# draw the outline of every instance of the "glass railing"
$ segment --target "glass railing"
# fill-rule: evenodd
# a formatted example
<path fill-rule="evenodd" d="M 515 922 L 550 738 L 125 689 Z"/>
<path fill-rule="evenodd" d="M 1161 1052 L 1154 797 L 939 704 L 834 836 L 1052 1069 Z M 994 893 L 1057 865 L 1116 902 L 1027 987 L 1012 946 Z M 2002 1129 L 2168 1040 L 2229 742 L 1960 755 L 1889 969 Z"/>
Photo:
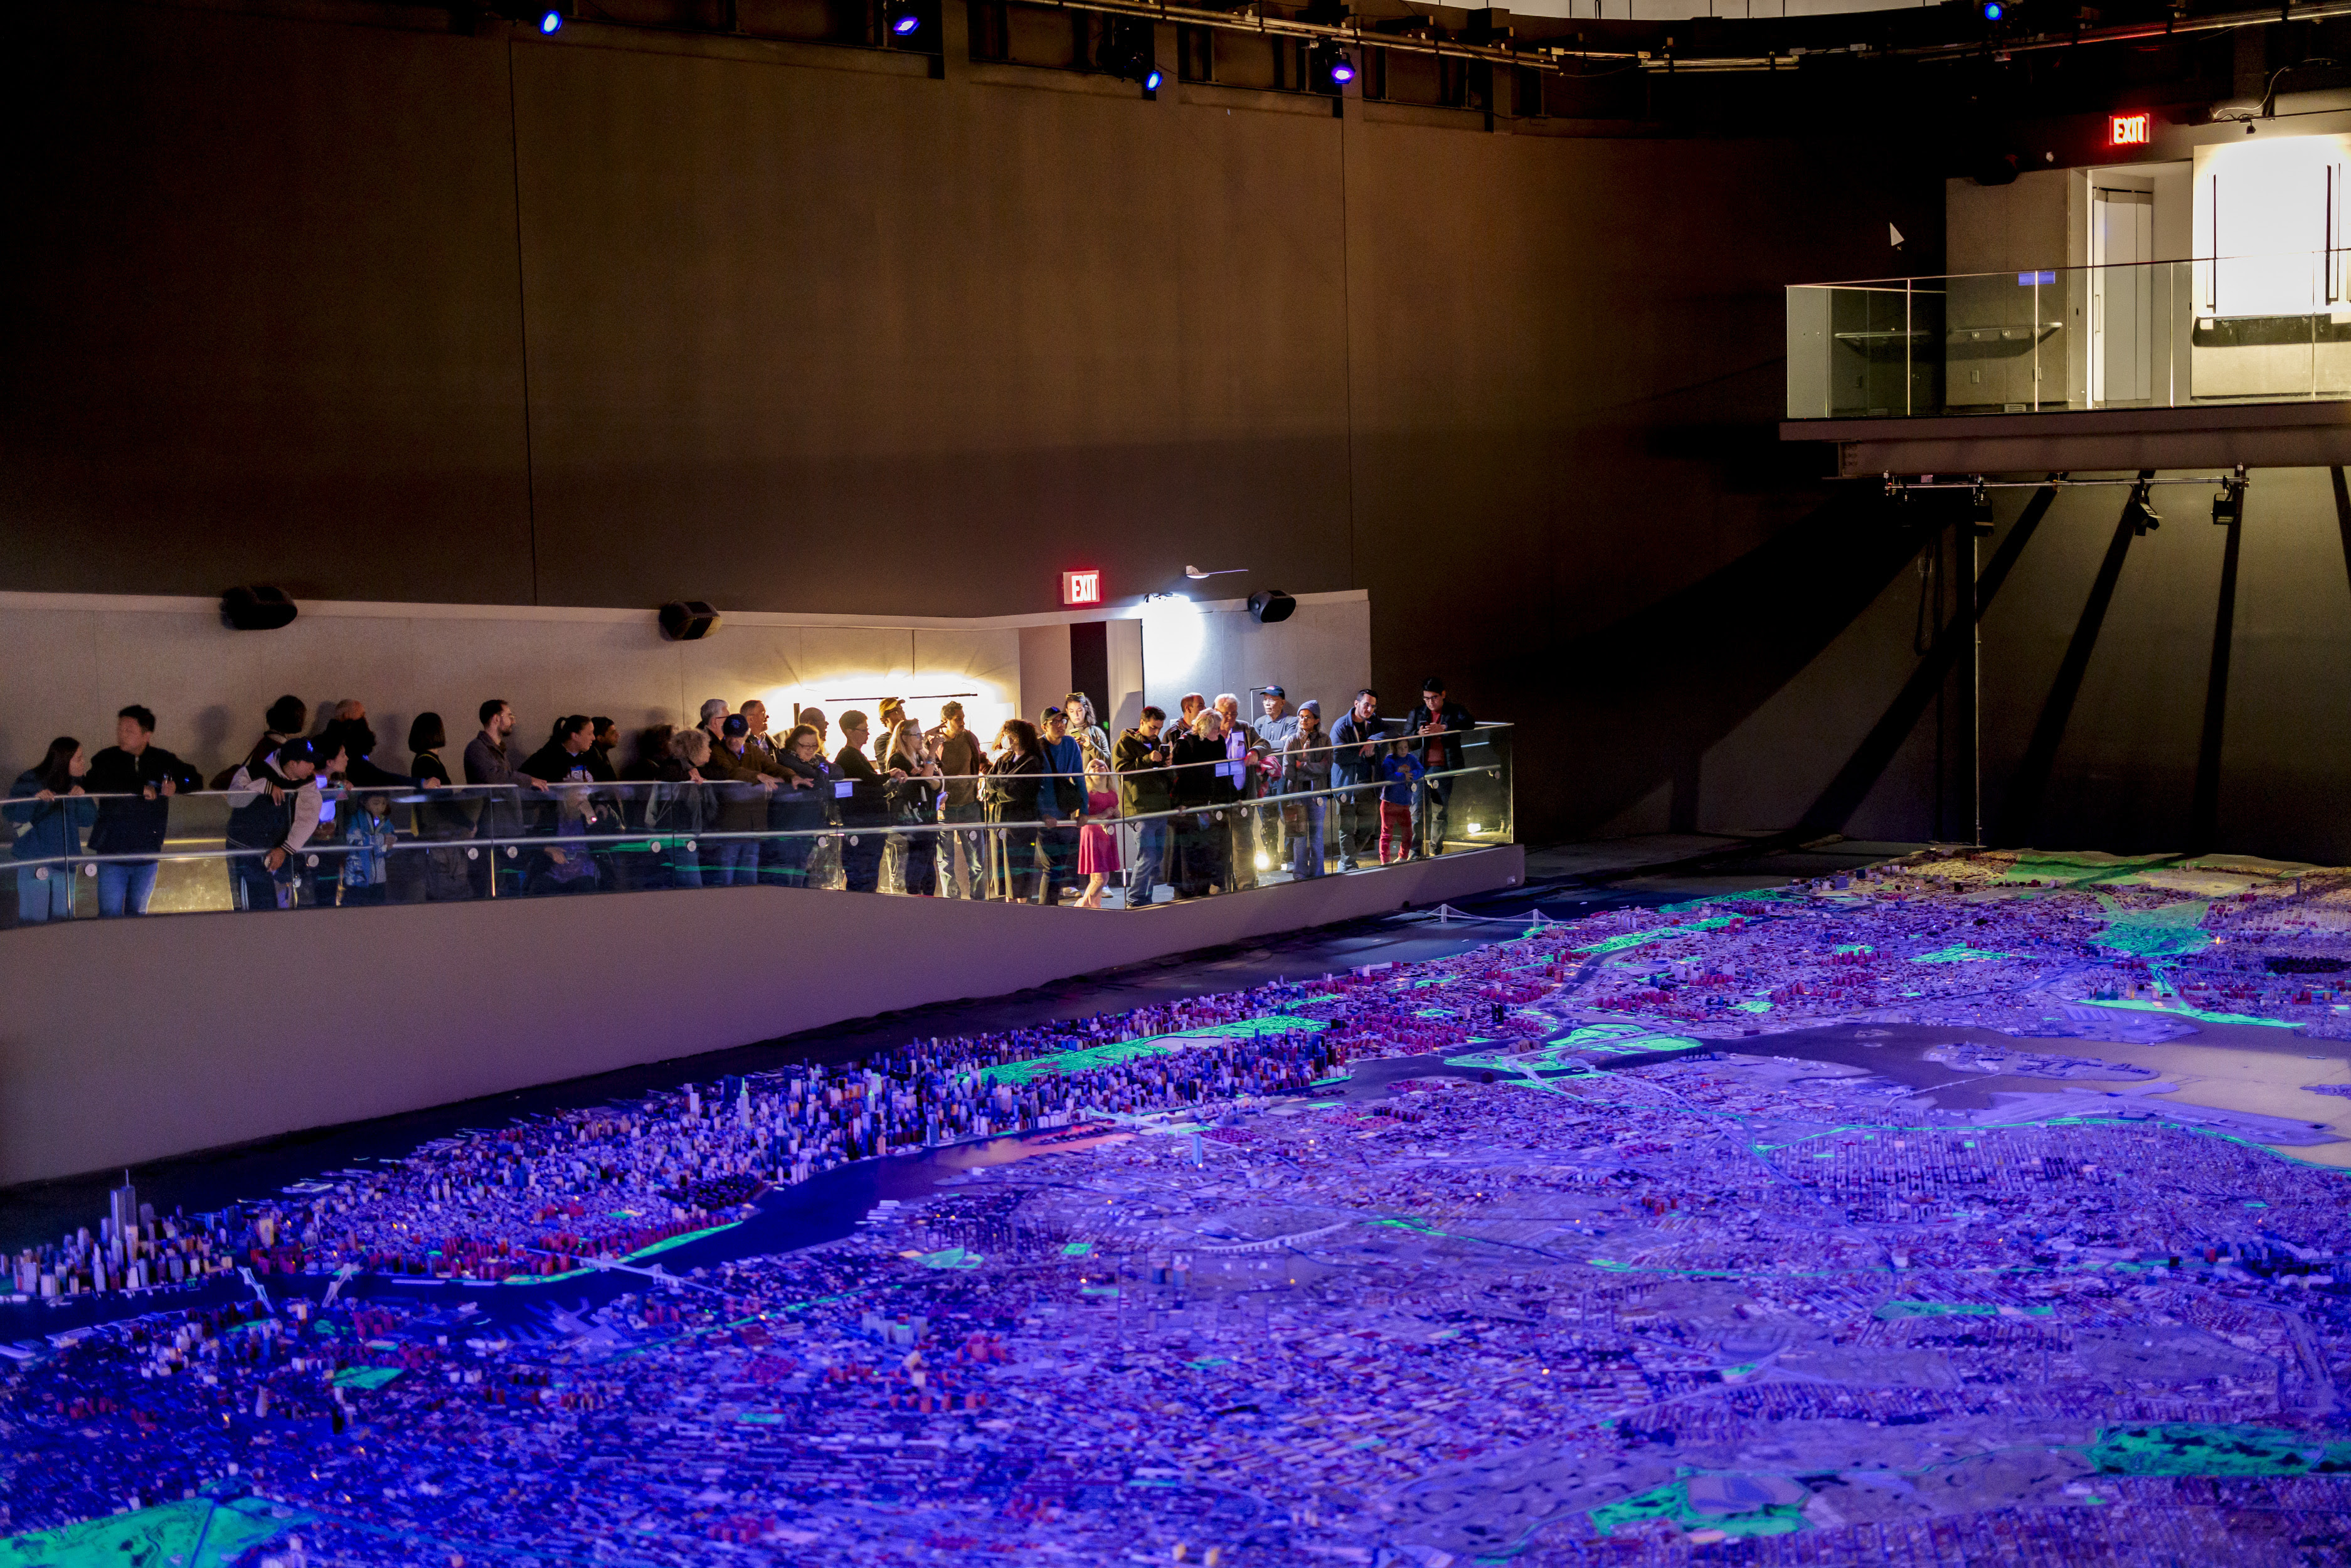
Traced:
<path fill-rule="evenodd" d="M 1162 765 L 1119 774 L 992 773 L 958 777 L 903 770 L 852 779 L 826 759 L 806 779 L 707 765 L 684 777 L 496 786 L 326 786 L 271 793 L 187 792 L 148 802 L 119 797 L 15 795 L 6 801 L 16 899 L 0 904 L 0 925 L 117 915 L 274 911 L 759 885 L 1136 908 L 1493 847 L 1515 841 L 1510 725 L 1397 737 L 1395 723 L 1376 742 L 1233 758 L 1224 747 L 1165 754 Z"/>
<path fill-rule="evenodd" d="M 2351 398 L 2351 249 L 2302 255 L 2242 256 L 1795 286 L 1787 289 L 1786 415 L 1790 420 L 1907 417 Z"/>

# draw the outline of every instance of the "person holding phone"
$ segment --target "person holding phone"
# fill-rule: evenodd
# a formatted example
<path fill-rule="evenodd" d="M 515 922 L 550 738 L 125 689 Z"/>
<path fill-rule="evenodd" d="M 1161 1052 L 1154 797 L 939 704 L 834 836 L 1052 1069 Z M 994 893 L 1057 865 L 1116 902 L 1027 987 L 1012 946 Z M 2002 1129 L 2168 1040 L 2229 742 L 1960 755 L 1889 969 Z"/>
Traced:
<path fill-rule="evenodd" d="M 1428 857 L 1442 855 L 1447 831 L 1450 799 L 1463 763 L 1463 742 L 1476 722 L 1465 706 L 1449 700 L 1443 677 L 1432 674 L 1423 683 L 1422 706 L 1414 712 L 1411 727 L 1427 777 L 1423 783 L 1422 803 L 1424 819 L 1420 852 Z"/>
<path fill-rule="evenodd" d="M 1157 706 L 1144 706 L 1137 727 L 1123 733 L 1114 747 L 1113 764 L 1124 814 L 1145 819 L 1134 823 L 1137 851 L 1126 875 L 1126 904 L 1132 908 L 1152 903 L 1158 884 L 1166 880 L 1170 821 L 1165 814 L 1174 807 L 1171 743 L 1163 736 L 1167 716 Z"/>
<path fill-rule="evenodd" d="M 85 788 L 99 800 L 88 846 L 94 855 L 159 857 L 165 838 L 172 799 L 180 792 L 202 789 L 202 776 L 171 752 L 152 743 L 157 720 L 150 708 L 133 704 L 119 712 L 116 746 L 100 750 L 89 761 Z M 102 918 L 146 915 L 160 865 L 157 858 L 102 861 L 98 869 L 99 913 Z"/>
<path fill-rule="evenodd" d="M 978 800 L 977 777 L 988 769 L 990 759 L 977 735 L 967 727 L 962 703 L 949 700 L 941 706 L 941 723 L 927 736 L 946 781 L 942 798 L 941 821 L 948 824 L 979 823 L 985 815 Z M 985 878 L 978 835 L 967 828 L 947 835 L 950 852 L 941 855 L 939 869 L 946 895 L 967 898 L 985 897 Z"/>

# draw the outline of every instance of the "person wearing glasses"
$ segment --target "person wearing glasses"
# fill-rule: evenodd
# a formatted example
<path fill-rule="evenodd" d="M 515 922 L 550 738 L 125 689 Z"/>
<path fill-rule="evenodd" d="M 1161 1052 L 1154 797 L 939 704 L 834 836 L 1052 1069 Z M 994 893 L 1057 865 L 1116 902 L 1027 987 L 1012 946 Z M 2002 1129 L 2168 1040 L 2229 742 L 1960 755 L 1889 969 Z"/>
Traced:
<path fill-rule="evenodd" d="M 1422 706 L 1411 715 L 1411 729 L 1428 776 L 1424 781 L 1422 798 L 1424 820 L 1420 852 L 1432 858 L 1442 854 L 1448 823 L 1449 803 L 1463 761 L 1463 744 L 1476 722 L 1465 706 L 1449 700 L 1443 677 L 1432 674 L 1423 683 Z"/>
<path fill-rule="evenodd" d="M 830 803 L 839 773 L 822 754 L 823 738 L 814 727 L 804 723 L 794 726 L 775 757 L 784 775 L 772 798 L 771 824 L 785 835 L 778 840 L 774 862 L 778 882 L 786 886 L 810 886 L 809 867 L 820 839 L 830 825 Z"/>

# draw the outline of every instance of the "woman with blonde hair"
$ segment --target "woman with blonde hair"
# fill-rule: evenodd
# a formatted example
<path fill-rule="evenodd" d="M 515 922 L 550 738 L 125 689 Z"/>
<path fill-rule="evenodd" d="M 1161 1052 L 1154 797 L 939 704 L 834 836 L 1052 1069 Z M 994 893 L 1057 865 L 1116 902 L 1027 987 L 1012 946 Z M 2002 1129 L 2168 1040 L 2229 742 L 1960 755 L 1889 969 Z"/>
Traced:
<path fill-rule="evenodd" d="M 902 703 L 896 710 L 900 716 L 881 748 L 882 768 L 893 777 L 884 792 L 896 823 L 923 828 L 938 821 L 937 806 L 944 776 L 932 743 L 916 722 L 906 716 Z M 937 835 L 930 831 L 891 834 L 888 841 L 891 858 L 898 863 L 900 884 L 908 895 L 929 896 L 935 894 Z"/>
<path fill-rule="evenodd" d="M 1086 820 L 1080 830 L 1077 872 L 1087 879 L 1076 906 L 1093 909 L 1102 908 L 1102 895 L 1109 876 L 1123 870 L 1114 821 L 1119 803 L 1114 780 L 1106 758 L 1097 760 L 1096 755 L 1089 749 L 1086 765 Z"/>

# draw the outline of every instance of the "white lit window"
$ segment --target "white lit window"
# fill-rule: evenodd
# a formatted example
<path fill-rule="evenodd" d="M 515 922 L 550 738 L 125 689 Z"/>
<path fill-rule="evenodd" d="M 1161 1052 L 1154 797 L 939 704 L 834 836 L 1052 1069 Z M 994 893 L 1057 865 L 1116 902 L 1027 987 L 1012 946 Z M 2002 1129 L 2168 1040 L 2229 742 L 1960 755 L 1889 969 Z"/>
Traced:
<path fill-rule="evenodd" d="M 2202 314 L 2219 317 L 2299 316 L 2344 308 L 2343 249 L 2345 190 L 2343 146 L 2335 137 L 2273 138 L 2223 145 L 2198 162 L 2196 254 L 2212 259 L 2199 267 Z"/>

